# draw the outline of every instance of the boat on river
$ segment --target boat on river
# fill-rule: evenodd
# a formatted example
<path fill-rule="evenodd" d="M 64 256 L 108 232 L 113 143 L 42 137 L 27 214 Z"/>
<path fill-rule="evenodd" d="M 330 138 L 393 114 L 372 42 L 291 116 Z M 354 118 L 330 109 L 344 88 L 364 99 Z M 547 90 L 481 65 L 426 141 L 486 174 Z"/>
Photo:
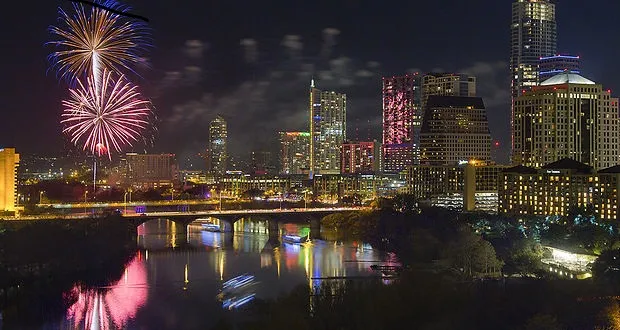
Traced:
<path fill-rule="evenodd" d="M 202 229 L 206 231 L 215 232 L 221 232 L 221 229 L 219 225 L 211 223 L 203 223 L 202 225 Z"/>
<path fill-rule="evenodd" d="M 286 234 L 282 236 L 282 239 L 283 243 L 292 244 L 300 244 L 308 241 L 308 236 L 302 236 L 291 234 Z"/>

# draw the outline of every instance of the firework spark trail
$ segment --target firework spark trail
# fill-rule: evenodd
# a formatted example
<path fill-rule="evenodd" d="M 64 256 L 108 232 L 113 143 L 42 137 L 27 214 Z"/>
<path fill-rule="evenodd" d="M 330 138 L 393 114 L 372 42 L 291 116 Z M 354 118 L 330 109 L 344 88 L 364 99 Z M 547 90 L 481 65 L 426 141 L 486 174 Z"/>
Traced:
<path fill-rule="evenodd" d="M 51 26 L 49 31 L 59 39 L 48 43 L 56 46 L 59 49 L 50 55 L 50 60 L 60 76 L 72 82 L 91 74 L 101 77 L 96 70 L 104 68 L 120 73 L 127 71 L 137 73 L 132 69 L 132 65 L 143 63 L 142 55 L 150 46 L 146 27 L 143 23 L 127 19 L 119 14 L 99 7 L 92 7 L 89 11 L 81 4 L 74 4 L 75 14 L 71 15 L 66 11 L 59 9 L 61 26 Z M 112 1 L 106 1 L 105 4 L 118 12 L 128 9 Z"/>
<path fill-rule="evenodd" d="M 96 87 L 95 77 L 89 77 L 85 86 L 78 78 L 76 88 L 70 89 L 70 99 L 62 101 L 64 108 L 61 123 L 65 126 L 63 132 L 69 135 L 72 143 L 76 145 L 83 144 L 83 150 L 87 150 L 99 156 L 106 154 L 111 159 L 111 149 L 119 153 L 124 146 L 131 146 L 143 137 L 143 133 L 150 127 L 152 110 L 150 101 L 143 99 L 135 86 L 126 80 L 123 75 L 114 80 L 113 73 L 103 68 L 100 88 Z"/>

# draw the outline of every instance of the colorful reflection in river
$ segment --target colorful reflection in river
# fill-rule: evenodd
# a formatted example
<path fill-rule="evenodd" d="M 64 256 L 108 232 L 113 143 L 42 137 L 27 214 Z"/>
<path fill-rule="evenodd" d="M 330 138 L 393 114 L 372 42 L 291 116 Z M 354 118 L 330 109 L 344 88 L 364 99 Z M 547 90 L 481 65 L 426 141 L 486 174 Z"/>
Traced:
<path fill-rule="evenodd" d="M 142 253 L 138 252 L 125 269 L 121 279 L 107 287 L 86 289 L 76 285 L 71 291 L 69 295 L 77 298 L 74 304 L 67 309 L 66 319 L 69 323 L 66 328 L 79 329 L 109 329 L 124 328 L 130 320 L 134 319 L 138 311 L 148 301 L 148 280 Z"/>

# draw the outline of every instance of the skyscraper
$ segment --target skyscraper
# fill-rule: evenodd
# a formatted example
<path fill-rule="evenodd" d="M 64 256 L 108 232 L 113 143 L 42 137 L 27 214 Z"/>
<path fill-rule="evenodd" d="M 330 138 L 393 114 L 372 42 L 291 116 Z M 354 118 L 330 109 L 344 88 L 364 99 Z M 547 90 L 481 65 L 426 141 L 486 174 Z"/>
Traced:
<path fill-rule="evenodd" d="M 476 77 L 464 74 L 452 73 L 430 73 L 423 76 L 422 81 L 422 111 L 424 111 L 428 97 L 431 95 L 476 97 Z"/>
<path fill-rule="evenodd" d="M 483 99 L 476 97 L 439 96 L 431 95 L 427 101 L 427 107 L 421 131 L 421 163 L 428 165 L 454 165 L 460 162 L 472 160 L 487 162 L 491 160 L 490 155 L 491 141 L 486 112 Z"/>
<path fill-rule="evenodd" d="M 309 154 L 310 134 L 307 132 L 280 132 L 281 153 L 280 154 L 280 174 L 303 174 L 309 170 Z"/>
<path fill-rule="evenodd" d="M 561 73 L 567 72 L 580 74 L 580 56 L 564 55 L 555 55 L 553 56 L 545 57 L 541 57 L 539 61 L 539 66 L 538 70 L 539 78 L 539 82 L 541 83 L 555 75 Z"/>
<path fill-rule="evenodd" d="M 4 148 L 0 150 L 0 211 L 11 212 L 16 211 L 17 193 L 17 168 L 19 164 L 19 154 L 16 153 L 14 148 Z"/>
<path fill-rule="evenodd" d="M 603 90 L 602 86 L 577 74 L 566 72 L 554 76 L 515 99 L 515 120 L 514 124 L 515 144 L 513 159 L 516 164 L 533 167 L 540 167 L 567 157 L 598 169 L 607 168 L 619 164 L 618 144 L 620 132 L 618 98 L 612 98 L 609 91 Z"/>
<path fill-rule="evenodd" d="M 311 174 L 336 174 L 340 172 L 340 148 L 346 137 L 346 94 L 342 94 L 331 91 L 322 91 L 315 87 L 314 80 L 312 80 L 309 99 L 310 127 L 310 166 Z"/>
<path fill-rule="evenodd" d="M 514 100 L 524 90 L 529 89 L 539 83 L 538 70 L 538 65 L 541 57 L 555 56 L 557 46 L 555 4 L 550 0 L 518 0 L 512 3 L 511 46 L 510 68 L 511 72 L 512 107 L 511 112 L 512 146 L 514 150 L 514 121 L 515 117 Z"/>
<path fill-rule="evenodd" d="M 207 157 L 207 169 L 210 174 L 218 175 L 222 175 L 226 173 L 227 153 L 227 124 L 225 120 L 221 115 L 217 115 L 215 119 L 209 123 L 209 143 Z"/>
<path fill-rule="evenodd" d="M 420 111 L 421 101 L 420 76 L 416 73 L 402 76 L 383 77 L 383 150 L 382 171 L 389 173 L 398 173 L 417 162 L 419 153 L 418 137 L 421 120 Z"/>

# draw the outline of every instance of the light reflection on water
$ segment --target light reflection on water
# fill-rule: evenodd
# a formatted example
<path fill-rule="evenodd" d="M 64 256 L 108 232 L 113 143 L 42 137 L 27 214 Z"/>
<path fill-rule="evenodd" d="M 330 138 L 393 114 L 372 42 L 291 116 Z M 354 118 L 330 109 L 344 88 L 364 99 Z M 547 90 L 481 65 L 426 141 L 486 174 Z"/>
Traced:
<path fill-rule="evenodd" d="M 148 222 L 138 228 L 138 243 L 142 251 L 127 265 L 124 278 L 108 287 L 95 289 L 75 287 L 73 293 L 78 295 L 78 300 L 68 311 L 62 328 L 77 329 L 155 328 L 159 329 L 208 328 L 215 324 L 222 312 L 221 290 L 223 282 L 242 274 L 252 274 L 256 280 L 251 292 L 244 291 L 243 295 L 255 294 L 257 298 L 274 298 L 289 291 L 297 285 L 305 283 L 311 287 L 320 285 L 320 278 L 378 276 L 368 266 L 390 258 L 364 244 L 355 242 L 346 243 L 316 240 L 302 244 L 286 244 L 270 241 L 266 221 L 237 221 L 234 234 L 203 231 L 201 226 L 193 224 L 184 232 L 174 223 L 162 220 Z M 281 232 L 307 232 L 308 226 L 280 225 Z"/>

